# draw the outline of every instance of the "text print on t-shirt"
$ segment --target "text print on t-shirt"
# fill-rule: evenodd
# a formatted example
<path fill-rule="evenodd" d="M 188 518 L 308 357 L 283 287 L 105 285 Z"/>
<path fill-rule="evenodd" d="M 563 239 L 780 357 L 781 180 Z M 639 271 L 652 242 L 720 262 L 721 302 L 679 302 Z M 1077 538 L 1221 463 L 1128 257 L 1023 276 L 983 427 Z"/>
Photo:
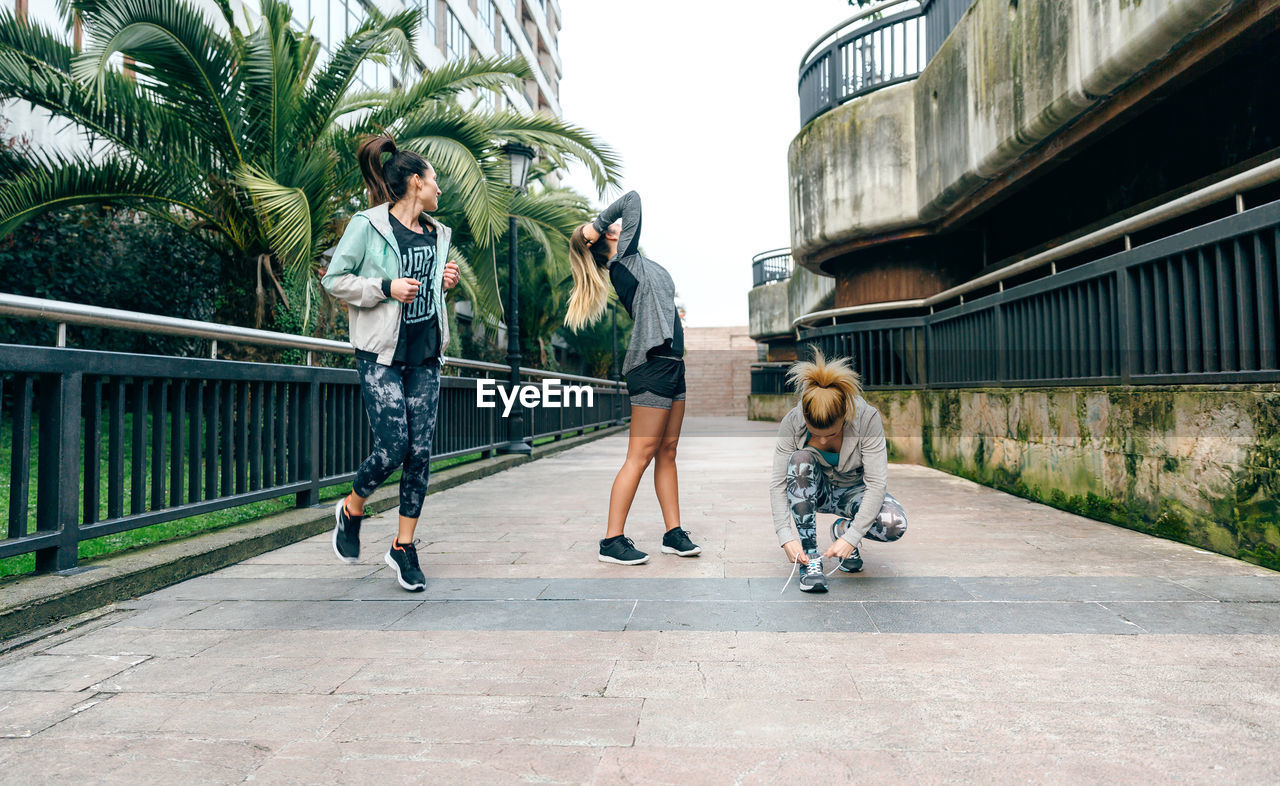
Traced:
<path fill-rule="evenodd" d="M 410 324 L 421 322 L 435 316 L 435 304 L 431 294 L 431 282 L 433 282 L 436 247 L 432 244 L 407 247 L 402 254 L 402 267 L 405 277 L 415 279 L 422 283 L 417 296 L 413 301 L 405 306 L 404 322 Z"/>

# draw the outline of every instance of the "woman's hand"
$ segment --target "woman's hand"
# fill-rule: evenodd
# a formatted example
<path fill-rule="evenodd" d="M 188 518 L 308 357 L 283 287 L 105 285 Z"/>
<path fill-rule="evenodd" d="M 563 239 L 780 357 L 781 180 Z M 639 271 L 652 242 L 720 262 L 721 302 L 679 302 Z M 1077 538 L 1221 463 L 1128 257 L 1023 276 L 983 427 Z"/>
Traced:
<path fill-rule="evenodd" d="M 836 539 L 825 553 L 823 557 L 842 560 L 850 556 L 854 549 L 854 545 L 842 537 Z"/>
<path fill-rule="evenodd" d="M 787 556 L 789 562 L 794 562 L 799 561 L 801 565 L 807 565 L 809 560 L 807 554 L 804 553 L 799 540 L 793 540 L 783 544 L 783 549 Z"/>
<path fill-rule="evenodd" d="M 442 283 L 443 289 L 448 290 L 458 284 L 460 277 L 460 270 L 458 264 L 453 261 L 448 261 L 445 265 L 443 272 Z"/>
<path fill-rule="evenodd" d="M 583 235 L 588 244 L 594 244 L 600 237 L 600 233 L 595 230 L 593 223 L 589 222 L 583 225 Z"/>
<path fill-rule="evenodd" d="M 396 300 L 408 305 L 417 297 L 421 282 L 411 278 L 399 278 L 392 281 L 390 287 L 391 296 Z"/>

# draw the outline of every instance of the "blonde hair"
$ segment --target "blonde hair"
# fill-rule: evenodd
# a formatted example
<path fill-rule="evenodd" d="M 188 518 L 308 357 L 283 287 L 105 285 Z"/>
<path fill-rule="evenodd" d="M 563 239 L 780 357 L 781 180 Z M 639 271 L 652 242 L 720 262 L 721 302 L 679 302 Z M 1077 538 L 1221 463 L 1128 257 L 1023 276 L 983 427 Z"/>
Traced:
<path fill-rule="evenodd" d="M 852 420 L 857 398 L 863 393 L 859 375 L 851 367 L 847 357 L 827 360 L 818 348 L 813 347 L 813 361 L 801 361 L 793 365 L 788 372 L 788 380 L 798 392 L 802 414 L 808 424 L 819 429 L 830 428 L 839 422 Z"/>
<path fill-rule="evenodd" d="M 570 238 L 570 259 L 573 282 L 565 322 L 566 326 L 575 332 L 595 322 L 605 310 L 608 301 L 609 283 L 604 267 L 608 260 L 607 246 L 602 239 L 591 245 L 587 243 L 582 227 L 577 227 Z"/>

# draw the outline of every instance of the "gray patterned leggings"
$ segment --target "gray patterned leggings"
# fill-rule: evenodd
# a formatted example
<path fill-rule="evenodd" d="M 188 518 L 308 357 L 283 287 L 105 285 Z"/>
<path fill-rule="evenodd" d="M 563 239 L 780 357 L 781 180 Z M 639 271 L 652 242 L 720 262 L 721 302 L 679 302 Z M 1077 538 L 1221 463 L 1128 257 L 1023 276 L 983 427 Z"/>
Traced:
<path fill-rule="evenodd" d="M 847 487 L 835 486 L 828 480 L 812 450 L 802 449 L 792 454 L 787 470 L 786 491 L 803 549 L 810 555 L 818 553 L 816 513 L 833 513 L 843 517 L 854 518 L 861 504 L 866 487 L 861 484 Z M 900 503 L 887 492 L 878 516 L 873 520 L 867 532 L 850 534 L 850 539 L 856 540 L 865 537 L 882 542 L 896 541 L 904 535 L 907 525 L 905 513 Z M 833 529 L 833 538 L 841 535 Z"/>
<path fill-rule="evenodd" d="M 432 359 L 422 366 L 383 366 L 374 361 L 357 358 L 355 366 L 360 377 L 364 403 L 373 435 L 373 452 L 359 467 L 353 486 L 355 495 L 367 498 L 399 467 L 404 467 L 400 485 L 400 516 L 419 518 L 428 485 L 432 440 L 436 421 L 440 384 L 440 364 Z"/>

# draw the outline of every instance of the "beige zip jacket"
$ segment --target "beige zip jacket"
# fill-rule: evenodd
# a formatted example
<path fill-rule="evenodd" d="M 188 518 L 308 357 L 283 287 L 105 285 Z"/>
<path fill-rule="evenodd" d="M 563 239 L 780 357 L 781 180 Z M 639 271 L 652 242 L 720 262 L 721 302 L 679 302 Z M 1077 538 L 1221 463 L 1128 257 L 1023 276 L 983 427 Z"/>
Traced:
<path fill-rule="evenodd" d="M 833 468 L 813 447 L 806 447 L 809 431 L 799 406 L 794 407 L 783 419 L 779 428 L 773 460 L 770 488 L 771 508 L 779 545 L 798 539 L 786 490 L 787 468 L 792 455 L 799 450 L 810 451 L 830 482 L 837 486 L 865 485 L 866 489 L 859 508 L 851 524 L 842 537 L 856 546 L 881 511 L 887 487 L 887 446 L 880 412 L 859 396 L 855 401 L 855 417 L 844 425 L 838 465 Z"/>

